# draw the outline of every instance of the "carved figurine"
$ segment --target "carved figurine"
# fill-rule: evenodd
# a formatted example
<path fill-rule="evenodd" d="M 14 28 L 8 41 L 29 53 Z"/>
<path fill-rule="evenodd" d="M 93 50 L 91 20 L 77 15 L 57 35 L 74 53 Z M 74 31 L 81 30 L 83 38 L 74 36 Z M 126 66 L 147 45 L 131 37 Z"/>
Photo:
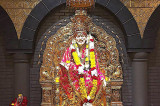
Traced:
<path fill-rule="evenodd" d="M 16 97 L 15 99 L 11 104 L 10 106 L 27 106 L 28 101 L 26 97 L 21 94 L 19 94 L 17 99 Z"/>

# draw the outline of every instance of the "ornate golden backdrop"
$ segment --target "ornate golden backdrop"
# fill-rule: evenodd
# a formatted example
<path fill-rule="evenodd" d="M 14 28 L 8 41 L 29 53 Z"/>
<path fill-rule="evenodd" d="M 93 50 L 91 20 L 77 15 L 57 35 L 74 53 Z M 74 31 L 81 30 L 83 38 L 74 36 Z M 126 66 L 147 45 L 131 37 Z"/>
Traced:
<path fill-rule="evenodd" d="M 87 14 L 85 10 L 76 10 L 75 14 L 76 15 L 71 18 L 71 22 L 70 22 L 65 26 L 61 27 L 54 35 L 51 35 L 47 41 L 43 56 L 43 62 L 40 69 L 40 83 L 42 87 L 42 101 L 41 105 L 44 106 L 49 106 L 56 105 L 54 106 L 63 105 L 67 105 L 80 106 L 86 102 L 83 101 L 86 97 L 83 96 L 83 92 L 87 92 L 86 91 L 76 90 L 75 86 L 72 82 L 72 75 L 69 70 L 73 70 L 72 69 L 66 70 L 67 69 L 63 70 L 64 69 L 62 64 L 68 64 L 64 61 L 63 63 L 63 56 L 66 57 L 72 52 L 66 52 L 67 48 L 72 44 L 76 36 L 74 36 L 75 32 L 83 31 L 87 30 L 90 34 L 94 34 L 98 40 L 94 38 L 92 39 L 95 45 L 95 48 L 98 54 L 97 55 L 98 61 L 99 61 L 100 69 L 103 73 L 108 84 L 104 89 L 101 84 L 99 89 L 96 94 L 92 96 L 93 102 L 89 102 L 94 106 L 110 106 L 110 104 L 114 105 L 123 106 L 121 100 L 120 89 L 123 82 L 122 72 L 122 68 L 119 61 L 119 54 L 118 50 L 116 46 L 116 40 L 110 35 L 102 28 L 94 24 L 91 19 Z M 68 80 L 71 85 L 66 88 L 62 88 L 64 84 L 68 83 L 67 80 Z M 64 71 L 68 72 L 67 77 L 63 76 Z M 78 79 L 80 83 L 80 89 L 82 89 L 81 83 L 85 83 L 86 82 L 81 82 L 81 77 L 80 80 Z M 90 93 L 96 92 L 97 88 L 96 84 L 93 92 Z M 108 95 L 108 100 L 103 100 L 106 99 L 104 95 Z M 62 77 L 65 78 L 65 82 L 61 80 Z M 69 97 L 68 94 L 64 92 L 66 91 L 70 92 Z M 89 52 L 90 56 L 94 56 L 91 53 L 92 51 Z M 53 28 L 50 32 L 54 32 Z M 75 77 L 79 74 L 74 74 Z M 80 27 L 82 28 L 83 26 L 83 29 L 79 29 Z M 91 58 L 89 62 L 92 62 Z M 69 60 L 71 59 L 67 60 L 70 64 Z M 98 62 L 94 63 L 98 64 Z M 74 70 L 73 68 L 74 72 L 77 72 Z M 65 36 L 70 35 L 67 37 Z M 55 102 L 51 101 L 54 100 Z M 86 89 L 85 86 L 84 89 Z M 91 35 L 86 35 L 89 36 Z M 62 63 L 61 65 L 59 64 Z M 61 83 L 64 82 L 66 83 Z M 87 106 L 89 105 L 84 105 Z"/>
<path fill-rule="evenodd" d="M 24 23 L 28 15 L 31 11 L 40 1 L 41 0 L 0 0 L 0 4 L 7 12 L 13 22 L 17 32 L 18 38 L 20 38 L 20 34 Z M 141 36 L 143 36 L 143 34 L 144 30 L 149 18 L 155 9 L 160 3 L 160 0 L 121 0 L 124 4 L 130 11 L 134 17 L 137 22 L 138 26 L 140 30 Z"/>

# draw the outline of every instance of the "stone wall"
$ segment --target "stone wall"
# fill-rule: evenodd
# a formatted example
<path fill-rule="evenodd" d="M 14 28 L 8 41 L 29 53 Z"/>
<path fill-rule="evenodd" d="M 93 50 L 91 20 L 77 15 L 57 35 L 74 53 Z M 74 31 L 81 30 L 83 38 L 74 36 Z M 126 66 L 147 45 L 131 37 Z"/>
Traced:
<path fill-rule="evenodd" d="M 3 106 L 8 106 L 12 101 L 13 99 L 14 101 L 14 78 L 13 63 L 12 55 L 8 54 L 5 49 L 5 42 L 3 36 L 2 38 L 2 33 L 0 36 L 0 105 Z"/>
<path fill-rule="evenodd" d="M 155 48 L 151 54 L 149 55 L 149 59 L 148 64 L 149 66 L 148 69 L 149 67 L 148 72 L 148 86 L 149 106 L 159 106 L 160 104 L 160 29 L 159 31 L 158 36 L 155 43 Z"/>

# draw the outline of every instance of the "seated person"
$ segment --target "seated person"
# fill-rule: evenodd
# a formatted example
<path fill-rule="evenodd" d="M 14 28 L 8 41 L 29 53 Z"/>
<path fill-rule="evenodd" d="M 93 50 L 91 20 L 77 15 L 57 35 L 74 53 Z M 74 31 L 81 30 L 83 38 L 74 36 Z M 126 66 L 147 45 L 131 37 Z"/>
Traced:
<path fill-rule="evenodd" d="M 26 97 L 21 94 L 19 94 L 17 99 L 16 97 L 14 101 L 12 101 L 12 104 L 9 106 L 27 106 L 28 101 Z"/>

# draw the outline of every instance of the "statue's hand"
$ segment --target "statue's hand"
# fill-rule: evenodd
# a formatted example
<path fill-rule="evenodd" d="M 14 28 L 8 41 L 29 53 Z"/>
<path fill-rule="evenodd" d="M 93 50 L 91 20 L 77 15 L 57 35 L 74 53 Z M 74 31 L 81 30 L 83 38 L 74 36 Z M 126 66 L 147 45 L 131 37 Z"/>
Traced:
<path fill-rule="evenodd" d="M 79 66 L 78 69 L 78 73 L 80 74 L 84 74 L 84 66 L 82 65 L 83 66 Z"/>

